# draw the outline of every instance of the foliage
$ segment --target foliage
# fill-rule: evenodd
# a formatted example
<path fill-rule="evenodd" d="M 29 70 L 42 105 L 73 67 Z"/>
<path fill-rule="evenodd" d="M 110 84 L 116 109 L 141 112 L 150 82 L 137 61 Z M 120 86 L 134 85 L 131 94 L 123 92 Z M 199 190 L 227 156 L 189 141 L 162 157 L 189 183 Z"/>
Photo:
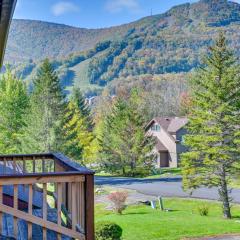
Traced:
<path fill-rule="evenodd" d="M 78 108 L 81 115 L 84 119 L 86 123 L 87 127 L 87 128 L 89 131 L 93 130 L 94 125 L 93 122 L 92 117 L 91 110 L 88 105 L 87 105 L 85 101 L 85 97 L 83 95 L 80 90 L 75 88 L 73 91 L 72 95 L 72 99 L 75 103 Z"/>
<path fill-rule="evenodd" d="M 112 222 L 106 221 L 104 222 L 98 222 L 96 225 L 95 236 L 96 240 L 120 240 L 122 235 L 122 228 L 118 225 Z"/>
<path fill-rule="evenodd" d="M 100 152 L 100 162 L 102 166 L 113 172 L 121 170 L 124 176 L 127 172 L 129 167 L 131 174 L 133 177 L 138 167 L 145 167 L 145 169 L 151 169 L 155 156 L 151 154 L 154 144 L 154 139 L 150 136 L 146 136 L 145 131 L 145 127 L 146 121 L 141 110 L 142 103 L 141 98 L 141 92 L 137 89 L 133 89 L 130 98 L 124 99 L 124 97 L 119 97 L 114 105 L 112 109 L 104 119 L 101 127 L 99 140 L 101 149 Z"/>
<path fill-rule="evenodd" d="M 199 205 L 197 209 L 198 211 L 201 216 L 208 216 L 209 212 L 209 206 L 205 204 L 201 205 Z"/>
<path fill-rule="evenodd" d="M 83 122 L 79 113 L 79 111 L 76 105 L 71 101 L 70 101 L 67 106 L 67 110 L 64 116 L 63 115 L 62 125 L 62 129 L 61 133 L 63 137 L 63 142 L 61 147 L 61 151 L 65 154 L 71 158 L 77 160 L 75 161 L 80 161 L 82 158 L 83 150 L 83 146 L 80 144 L 78 136 L 79 132 L 79 128 L 82 126 Z"/>
<path fill-rule="evenodd" d="M 112 202 L 114 209 L 115 212 L 119 214 L 122 214 L 123 210 L 127 209 L 126 208 L 126 202 L 128 195 L 129 194 L 125 191 L 126 192 L 121 192 L 117 191 L 119 192 L 112 192 L 109 196 L 108 194 L 108 199 Z"/>
<path fill-rule="evenodd" d="M 32 92 L 28 94 L 27 89 L 23 81 L 19 79 L 7 69 L 6 73 L 1 76 L 0 83 L 0 111 L 1 115 L 0 120 L 0 152 L 5 153 L 21 153 L 44 152 L 50 152 L 61 151 L 73 159 L 80 161 L 84 164 L 91 162 L 95 156 L 98 146 L 93 133 L 94 124 L 93 123 L 90 110 L 86 104 L 83 96 L 79 90 L 74 90 L 71 98 L 67 100 L 62 92 L 59 79 L 57 74 L 48 60 L 45 60 L 39 70 L 36 78 L 32 87 Z"/>
<path fill-rule="evenodd" d="M 27 119 L 27 126 L 25 130 L 25 136 L 22 143 L 24 148 L 24 152 L 47 152 L 56 151 L 60 148 L 61 140 L 61 136 L 59 133 L 61 129 L 60 126 L 62 114 L 66 110 L 64 97 L 62 91 L 58 77 L 56 73 L 53 69 L 49 61 L 50 60 L 45 60 L 41 66 L 38 71 L 37 77 L 34 81 L 33 90 L 30 100 L 30 113 Z"/>
<path fill-rule="evenodd" d="M 203 185 L 218 187 L 219 196 L 223 204 L 223 212 L 225 217 L 231 218 L 230 205 L 230 199 L 228 185 L 230 176 L 236 171 L 240 160 L 240 150 L 239 146 L 240 140 L 240 133 L 239 124 L 240 114 L 239 110 L 240 102 L 240 76 L 239 67 L 231 50 L 227 48 L 225 36 L 221 33 L 216 41 L 215 45 L 211 47 L 209 55 L 205 59 L 205 68 L 200 69 L 196 75 L 192 80 L 192 102 L 189 116 L 188 133 L 185 138 L 185 142 L 190 151 L 182 155 L 183 179 L 183 184 L 185 189 L 194 189 Z"/>
<path fill-rule="evenodd" d="M 180 101 L 181 97 L 184 92 L 188 91 L 188 84 L 186 80 L 189 76 L 185 74 L 163 74 L 154 76 L 150 75 L 142 75 L 134 77 L 122 78 L 112 82 L 108 87 L 113 94 L 120 95 L 122 91 L 126 94 L 130 95 L 131 89 L 136 88 L 143 89 L 143 103 L 142 107 L 147 120 L 148 121 L 157 116 L 182 116 Z"/>
<path fill-rule="evenodd" d="M 36 61 L 42 60 L 46 58 L 62 58 L 69 55 L 90 49 L 94 49 L 96 44 L 96 50 L 101 50 L 107 46 L 108 41 L 116 37 L 121 37 L 124 35 L 126 27 L 120 27 L 119 29 L 111 28 L 95 30 L 73 27 L 65 25 L 46 22 L 41 21 L 23 20 L 14 19 L 11 25 L 9 37 L 8 46 L 6 57 L 7 61 L 13 62 L 23 62 L 33 58 Z M 103 41 L 103 44 L 99 43 Z"/>
<path fill-rule="evenodd" d="M 29 100 L 27 93 L 27 89 L 25 85 L 22 80 L 17 78 L 8 68 L 6 73 L 2 74 L 0 78 L 0 154 L 21 153 L 21 139 L 24 133 L 24 128 L 26 125 L 26 117 L 28 112 Z"/>
<path fill-rule="evenodd" d="M 67 155 L 75 160 L 80 161 L 84 164 L 91 162 L 96 148 L 94 139 L 93 130 L 93 125 L 90 113 L 90 111 L 85 103 L 82 95 L 79 90 L 74 90 L 74 93 L 68 103 L 67 110 L 62 122 L 62 130 L 61 134 L 63 135 L 63 142 L 61 150 Z"/>

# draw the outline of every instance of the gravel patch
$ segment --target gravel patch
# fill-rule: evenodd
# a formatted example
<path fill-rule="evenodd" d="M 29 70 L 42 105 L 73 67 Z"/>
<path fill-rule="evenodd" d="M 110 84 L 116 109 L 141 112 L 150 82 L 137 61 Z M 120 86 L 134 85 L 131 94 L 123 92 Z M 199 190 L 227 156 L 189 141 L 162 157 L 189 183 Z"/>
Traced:
<path fill-rule="evenodd" d="M 139 202 L 143 202 L 157 200 L 157 197 L 143 194 L 139 193 L 135 191 L 129 191 L 125 189 L 119 189 L 113 188 L 112 191 L 127 191 L 128 193 L 127 204 L 130 205 L 138 204 Z M 105 203 L 109 204 L 112 203 L 108 200 L 108 196 L 107 194 L 103 194 L 101 195 L 96 195 L 95 198 L 95 202 L 98 203 Z"/>

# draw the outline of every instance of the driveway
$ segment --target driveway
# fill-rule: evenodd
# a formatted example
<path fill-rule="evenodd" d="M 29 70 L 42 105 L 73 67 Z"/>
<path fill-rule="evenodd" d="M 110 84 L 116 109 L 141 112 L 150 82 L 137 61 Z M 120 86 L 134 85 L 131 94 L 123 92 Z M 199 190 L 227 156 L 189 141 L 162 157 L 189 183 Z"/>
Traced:
<path fill-rule="evenodd" d="M 212 200 L 219 200 L 218 192 L 216 188 L 211 188 L 211 189 L 204 187 L 198 189 L 193 192 L 192 195 L 183 191 L 182 186 L 182 181 L 181 177 L 174 177 L 154 179 L 140 179 L 130 178 L 108 177 L 95 177 L 95 185 L 106 185 L 115 186 L 119 188 L 124 188 L 128 189 L 135 190 L 143 194 L 154 196 L 171 197 L 196 198 Z M 233 189 L 231 193 L 231 197 L 233 198 L 233 202 L 240 203 L 240 189 Z"/>

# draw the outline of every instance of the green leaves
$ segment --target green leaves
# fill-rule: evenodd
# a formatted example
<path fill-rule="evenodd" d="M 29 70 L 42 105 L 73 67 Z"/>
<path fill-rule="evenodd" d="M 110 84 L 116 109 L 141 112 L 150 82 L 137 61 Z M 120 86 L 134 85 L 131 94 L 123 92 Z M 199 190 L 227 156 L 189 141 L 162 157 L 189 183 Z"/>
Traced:
<path fill-rule="evenodd" d="M 72 97 L 68 103 L 67 110 L 63 118 L 62 125 L 62 129 L 61 133 L 63 137 L 63 143 L 61 149 L 65 154 L 74 159 L 81 162 L 83 164 L 91 163 L 93 161 L 96 150 L 97 152 L 97 147 L 94 140 L 93 129 L 93 125 L 92 120 L 90 115 L 90 111 L 84 101 L 84 99 L 80 91 L 75 89 Z"/>
<path fill-rule="evenodd" d="M 25 130 L 23 130 L 26 125 L 26 118 L 29 104 L 29 100 L 26 87 L 22 80 L 13 75 L 9 69 L 7 69 L 6 73 L 2 74 L 0 78 L 0 153 L 4 154 L 11 153 L 21 153 L 21 139 Z"/>

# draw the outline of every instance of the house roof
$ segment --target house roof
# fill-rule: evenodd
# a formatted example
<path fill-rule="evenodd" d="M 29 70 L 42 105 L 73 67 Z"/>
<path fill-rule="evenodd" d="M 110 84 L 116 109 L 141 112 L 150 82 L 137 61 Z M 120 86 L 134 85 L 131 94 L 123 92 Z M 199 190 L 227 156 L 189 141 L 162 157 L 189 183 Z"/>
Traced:
<path fill-rule="evenodd" d="M 148 128 L 155 122 L 159 124 L 162 128 L 169 133 L 173 134 L 175 133 L 182 128 L 188 123 L 188 119 L 184 117 L 157 117 L 153 119 L 148 123 L 147 128 Z"/>
<path fill-rule="evenodd" d="M 169 131 L 167 132 L 174 133 L 175 133 L 182 128 L 188 123 L 188 119 L 186 118 L 178 118 L 180 117 L 172 119 L 171 123 L 169 125 L 167 130 Z"/>
<path fill-rule="evenodd" d="M 0 66 L 2 66 L 5 50 L 8 34 L 10 25 L 13 15 L 17 0 L 0 0 Z"/>

